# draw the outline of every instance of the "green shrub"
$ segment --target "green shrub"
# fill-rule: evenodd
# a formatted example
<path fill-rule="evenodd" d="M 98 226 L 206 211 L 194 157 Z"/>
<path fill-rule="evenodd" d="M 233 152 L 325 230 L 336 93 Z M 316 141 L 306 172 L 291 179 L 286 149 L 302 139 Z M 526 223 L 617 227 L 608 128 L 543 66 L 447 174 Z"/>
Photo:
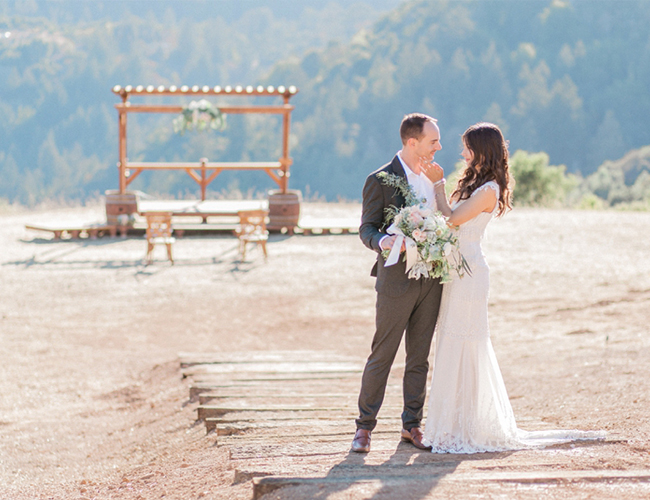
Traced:
<path fill-rule="evenodd" d="M 605 206 L 605 201 L 593 193 L 585 193 L 581 198 L 577 206 L 578 208 L 588 210 L 594 210 L 603 209 Z"/>
<path fill-rule="evenodd" d="M 543 152 L 533 153 L 519 150 L 510 157 L 510 169 L 515 181 L 515 186 L 513 195 L 514 203 L 518 205 L 539 206 L 554 206 L 566 204 L 569 193 L 579 185 L 579 178 L 572 174 L 566 174 L 566 167 L 562 165 L 557 166 L 549 165 L 549 156 Z"/>
<path fill-rule="evenodd" d="M 636 210 L 642 209 L 650 204 L 650 145 L 629 152 L 620 159 L 615 161 L 606 161 L 591 175 L 584 180 L 583 189 L 594 194 L 606 202 L 610 206 L 620 208 L 626 207 Z"/>

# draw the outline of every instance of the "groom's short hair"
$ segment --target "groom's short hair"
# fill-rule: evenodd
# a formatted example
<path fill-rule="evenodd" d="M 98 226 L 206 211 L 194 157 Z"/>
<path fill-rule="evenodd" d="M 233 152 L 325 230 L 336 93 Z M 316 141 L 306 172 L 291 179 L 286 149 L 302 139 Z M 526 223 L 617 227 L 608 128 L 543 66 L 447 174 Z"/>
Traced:
<path fill-rule="evenodd" d="M 403 145 L 411 138 L 420 139 L 423 133 L 423 129 L 425 122 L 437 123 L 436 119 L 421 113 L 410 113 L 412 114 L 405 115 L 401 123 L 400 130 L 400 134 Z"/>

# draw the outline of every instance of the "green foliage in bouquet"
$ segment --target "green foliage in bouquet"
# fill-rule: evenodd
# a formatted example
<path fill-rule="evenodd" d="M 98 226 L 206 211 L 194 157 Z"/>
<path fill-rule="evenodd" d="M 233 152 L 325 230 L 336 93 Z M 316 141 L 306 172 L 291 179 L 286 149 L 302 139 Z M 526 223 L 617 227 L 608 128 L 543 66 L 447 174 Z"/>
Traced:
<path fill-rule="evenodd" d="M 418 198 L 406 178 L 386 172 L 378 172 L 377 177 L 386 185 L 395 188 L 404 197 L 406 206 L 411 206 L 426 203 L 426 199 L 422 199 Z M 386 223 L 390 224 L 397 214 L 399 213 L 400 209 L 394 206 L 386 207 Z"/>

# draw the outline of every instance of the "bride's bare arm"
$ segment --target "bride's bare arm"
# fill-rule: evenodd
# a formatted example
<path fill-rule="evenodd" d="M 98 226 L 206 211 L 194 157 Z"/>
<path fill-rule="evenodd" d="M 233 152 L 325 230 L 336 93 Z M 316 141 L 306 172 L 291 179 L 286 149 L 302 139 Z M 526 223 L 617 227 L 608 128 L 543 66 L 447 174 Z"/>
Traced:
<path fill-rule="evenodd" d="M 435 186 L 434 190 L 437 209 L 444 215 L 449 218 L 452 214 L 452 210 L 447 199 L 444 183 Z"/>
<path fill-rule="evenodd" d="M 456 209 L 452 210 L 448 202 L 445 191 L 444 184 L 439 182 L 444 178 L 444 172 L 441 166 L 435 162 L 431 163 L 422 160 L 420 166 L 422 170 L 431 182 L 435 184 L 434 192 L 438 210 L 448 218 L 451 225 L 458 226 L 474 218 L 482 212 L 491 212 L 494 208 L 497 202 L 496 192 L 492 189 L 481 189 L 463 203 L 459 205 Z"/>
<path fill-rule="evenodd" d="M 497 202 L 497 197 L 494 189 L 481 189 L 468 199 L 458 206 L 453 210 L 449 209 L 448 213 L 442 210 L 441 211 L 445 216 L 449 217 L 449 223 L 455 226 L 458 226 L 474 218 L 483 212 L 491 212 L 494 208 Z M 436 186 L 436 201 L 440 210 L 442 204 L 449 207 L 446 197 L 444 190 L 444 186 Z"/>

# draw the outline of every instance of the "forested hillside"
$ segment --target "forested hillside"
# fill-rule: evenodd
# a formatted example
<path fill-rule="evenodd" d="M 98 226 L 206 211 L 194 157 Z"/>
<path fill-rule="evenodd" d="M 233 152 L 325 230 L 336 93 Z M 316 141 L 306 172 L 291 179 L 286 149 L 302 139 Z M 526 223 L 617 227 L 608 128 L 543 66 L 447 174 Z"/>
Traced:
<path fill-rule="evenodd" d="M 621 159 L 629 150 L 650 145 L 650 3 L 643 1 L 460 1 L 442 0 L 341 2 L 237 1 L 135 2 L 63 1 L 0 2 L 0 198 L 26 203 L 57 197 L 81 199 L 117 186 L 117 114 L 112 106 L 119 100 L 109 91 L 114 84 L 173 85 L 296 85 L 301 91 L 291 100 L 296 107 L 292 120 L 292 177 L 289 186 L 332 198 L 359 198 L 364 175 L 389 160 L 399 147 L 397 128 L 403 114 L 414 111 L 428 112 L 440 120 L 443 149 L 436 158 L 449 171 L 458 158 L 460 133 L 469 125 L 482 119 L 499 123 L 510 141 L 511 150 L 546 151 L 551 162 L 587 177 L 607 160 Z M 279 130 L 272 118 L 230 116 L 226 131 L 174 135 L 170 115 L 129 119 L 129 158 L 133 160 L 199 160 L 276 159 L 279 155 Z M 149 193 L 196 194 L 195 184 L 184 174 L 143 175 L 131 186 Z M 212 187 L 218 191 L 236 187 L 249 192 L 273 187 L 264 175 L 241 173 L 219 177 Z"/>
<path fill-rule="evenodd" d="M 373 22 L 382 12 L 398 4 L 398 0 L 346 2 L 317 0 L 308 2 L 247 0 L 187 1 L 170 0 L 140 1 L 65 0 L 0 2 L 0 198 L 31 204 L 45 198 L 82 198 L 117 186 L 117 113 L 112 106 L 120 100 L 110 91 L 115 84 L 192 85 L 257 84 L 276 62 L 300 56 L 309 48 L 324 47 L 332 40 L 348 41 L 355 32 Z M 164 159 L 197 159 L 204 154 L 217 161 L 216 153 L 243 155 L 242 126 L 233 118 L 224 137 L 187 135 L 183 138 L 173 137 L 171 116 L 155 120 L 132 120 L 129 126 L 129 158 Z M 195 193 L 195 187 L 186 175 L 142 176 L 135 188 L 173 194 Z M 251 178 L 267 186 L 266 175 Z"/>
<path fill-rule="evenodd" d="M 406 4 L 369 30 L 358 34 L 349 46 L 338 46 L 310 54 L 300 62 L 275 68 L 271 80 L 289 80 L 300 86 L 303 98 L 297 111 L 300 164 L 323 166 L 317 181 L 311 171 L 297 169 L 301 178 L 331 194 L 342 183 L 348 196 L 355 194 L 367 170 L 387 160 L 399 146 L 396 129 L 403 112 L 422 110 L 438 118 L 442 133 L 443 150 L 436 156 L 447 169 L 458 159 L 460 135 L 468 125 L 480 120 L 491 120 L 503 127 L 513 150 L 546 151 L 553 163 L 566 165 L 569 171 L 590 174 L 605 160 L 619 158 L 627 151 L 650 142 L 650 2 L 599 2 L 417 1 Z"/>

